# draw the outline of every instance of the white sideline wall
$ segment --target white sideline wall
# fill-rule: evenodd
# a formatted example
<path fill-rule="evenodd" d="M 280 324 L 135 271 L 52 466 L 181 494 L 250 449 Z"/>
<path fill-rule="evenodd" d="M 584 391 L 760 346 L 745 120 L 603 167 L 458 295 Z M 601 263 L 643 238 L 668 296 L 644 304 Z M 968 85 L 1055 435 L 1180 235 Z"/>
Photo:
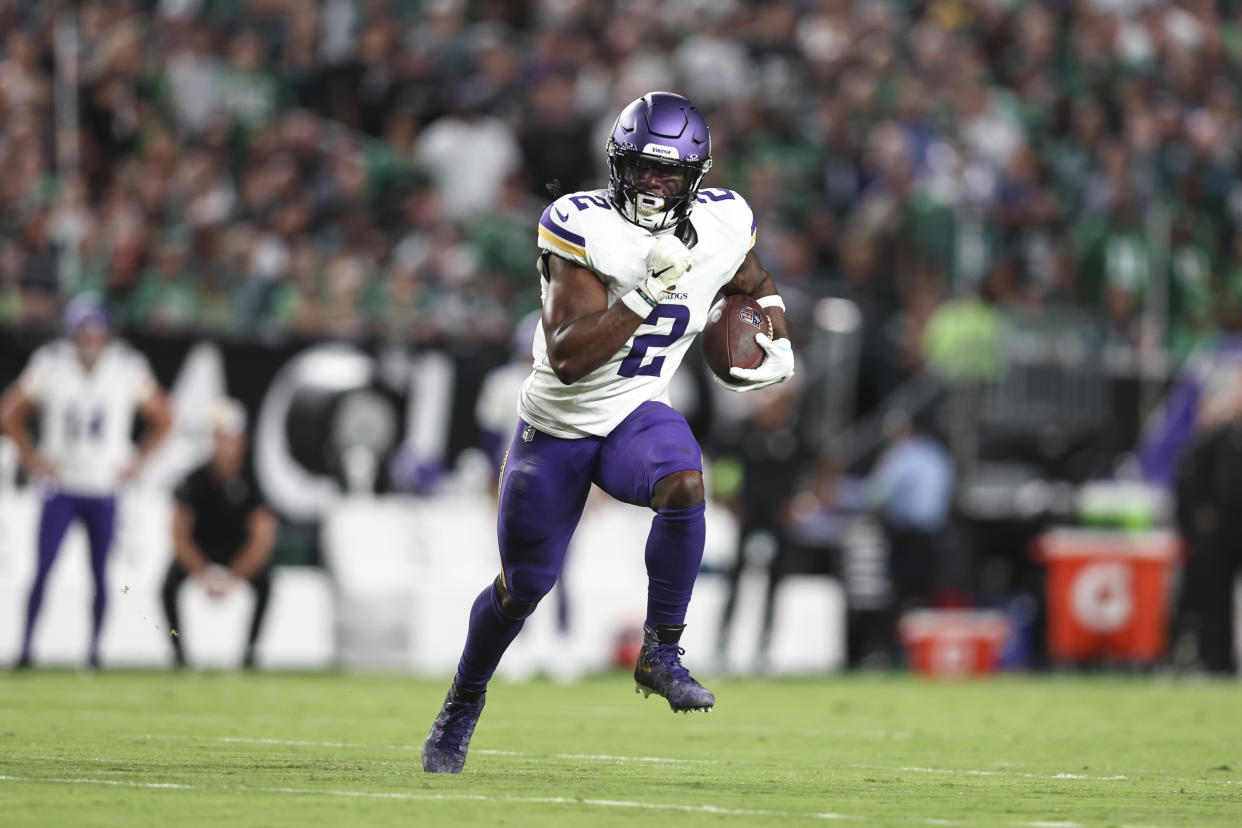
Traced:
<path fill-rule="evenodd" d="M 130 490 L 119 501 L 116 533 L 107 577 L 108 603 L 101 645 L 103 663 L 115 666 L 159 666 L 172 664 L 168 625 L 161 606 L 160 591 L 172 554 L 169 536 L 171 501 L 165 492 Z M 333 665 L 334 602 L 330 581 L 321 570 L 307 567 L 282 567 L 274 571 L 272 597 L 257 652 L 261 666 L 312 669 Z M 77 666 L 86 662 L 93 588 L 85 532 L 77 525 L 70 529 L 50 575 L 34 639 L 36 661 L 50 665 Z M 40 501 L 33 489 L 0 491 L 0 664 L 8 665 L 19 656 L 28 591 L 36 570 L 35 541 Z M 180 610 L 184 629 L 183 644 L 192 663 L 205 667 L 231 667 L 240 665 L 254 596 L 247 587 L 236 589 L 220 601 L 212 601 L 192 579 L 182 586 Z"/>
<path fill-rule="evenodd" d="M 494 504 L 489 496 L 451 494 L 425 500 L 397 496 L 344 500 L 322 524 L 325 568 L 280 567 L 275 570 L 269 614 L 257 648 L 260 666 L 275 669 L 317 669 L 336 666 L 444 676 L 455 669 L 473 600 L 498 572 Z M 516 679 L 543 672 L 563 679 L 612 666 L 619 636 L 640 629 L 645 612 L 646 578 L 642 557 L 651 511 L 618 503 L 595 493 L 571 546 L 561 584 L 569 598 L 570 632 L 564 637 L 557 630 L 555 593 L 544 600 L 506 656 L 498 675 Z M 163 491 L 136 488 L 122 496 L 108 578 L 109 602 L 102 642 L 103 662 L 116 666 L 164 666 L 172 663 L 159 593 L 170 558 L 170 496 Z M 837 580 L 797 575 L 781 584 L 766 668 L 777 673 L 815 673 L 839 668 L 844 660 L 844 595 Z M 746 672 L 755 664 L 765 581 L 760 572 L 743 575 L 733 628 L 723 654 L 718 651 L 719 619 L 726 594 L 723 577 L 700 575 L 683 642 L 691 669 Z M 50 578 L 35 638 L 35 657 L 42 664 L 81 665 L 85 659 L 90 619 L 91 581 L 84 532 L 75 526 L 67 537 Z M 34 575 L 38 496 L 32 489 L 0 490 L 0 666 L 14 662 L 19 652 L 28 590 Z M 183 645 L 195 666 L 228 668 L 240 664 L 253 596 L 244 587 L 215 602 L 190 580 L 182 589 Z M 706 561 L 720 567 L 732 561 L 737 526 L 727 511 L 709 506 Z"/>

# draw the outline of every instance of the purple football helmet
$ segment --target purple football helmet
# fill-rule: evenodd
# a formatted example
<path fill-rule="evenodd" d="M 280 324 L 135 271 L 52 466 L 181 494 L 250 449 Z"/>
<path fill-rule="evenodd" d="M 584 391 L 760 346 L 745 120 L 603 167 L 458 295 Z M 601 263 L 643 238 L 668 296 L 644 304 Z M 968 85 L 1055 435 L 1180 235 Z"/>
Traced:
<path fill-rule="evenodd" d="M 688 217 L 693 206 L 701 180 L 711 167 L 709 130 L 705 121 L 690 101 L 680 95 L 664 92 L 651 92 L 627 105 L 619 115 L 607 144 L 610 168 L 609 187 L 611 199 L 621 215 L 636 225 L 652 231 L 673 227 Z"/>
<path fill-rule="evenodd" d="M 73 341 L 79 357 L 87 366 L 93 365 L 102 352 L 109 338 L 110 321 L 99 297 L 95 294 L 87 292 L 78 295 L 69 302 L 64 310 L 62 321 L 66 334 Z"/>
<path fill-rule="evenodd" d="M 87 292 L 75 296 L 65 307 L 62 317 L 62 324 L 67 333 L 75 335 L 84 329 L 97 329 L 107 332 L 110 327 L 110 320 L 107 312 L 100 298 L 94 293 Z"/>

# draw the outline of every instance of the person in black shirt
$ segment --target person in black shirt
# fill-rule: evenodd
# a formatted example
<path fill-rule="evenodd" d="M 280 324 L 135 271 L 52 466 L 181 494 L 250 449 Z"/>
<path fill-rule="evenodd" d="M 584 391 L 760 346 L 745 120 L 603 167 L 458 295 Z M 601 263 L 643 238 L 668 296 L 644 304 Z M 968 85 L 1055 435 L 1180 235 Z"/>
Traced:
<path fill-rule="evenodd" d="M 792 562 L 785 525 L 787 509 L 796 491 L 805 454 L 797 433 L 800 392 L 798 386 L 788 385 L 764 400 L 747 420 L 733 454 L 740 464 L 742 479 L 736 496 L 725 503 L 738 518 L 739 526 L 735 563 L 726 572 L 728 591 L 721 618 L 717 647 L 717 657 L 722 665 L 727 662 L 727 646 L 740 588 L 741 575 L 749 563 L 767 571 L 767 582 L 756 668 L 765 669 L 768 649 L 774 618 L 775 592 Z M 755 545 L 761 536 L 766 536 L 767 546 Z"/>
<path fill-rule="evenodd" d="M 1172 624 L 1178 658 L 1181 667 L 1198 668 L 1212 674 L 1229 675 L 1237 672 L 1234 620 L 1235 616 L 1234 582 L 1242 567 L 1242 515 L 1236 505 L 1242 501 L 1242 397 L 1234 379 L 1225 392 L 1217 392 L 1204 403 L 1197 435 L 1183 450 L 1178 462 L 1175 490 L 1177 523 L 1190 548 Z"/>
<path fill-rule="evenodd" d="M 171 640 L 177 665 L 183 668 L 186 662 L 181 640 L 183 633 L 177 606 L 178 589 L 187 578 L 195 577 L 214 600 L 222 597 L 241 581 L 249 582 L 255 591 L 255 603 L 244 660 L 245 667 L 252 668 L 256 662 L 254 649 L 270 596 L 270 562 L 277 531 L 277 518 L 265 503 L 247 460 L 246 414 L 240 403 L 225 399 L 212 413 L 213 453 L 208 462 L 191 473 L 176 490 L 173 529 L 174 558 L 164 583 L 161 599 L 172 631 Z"/>

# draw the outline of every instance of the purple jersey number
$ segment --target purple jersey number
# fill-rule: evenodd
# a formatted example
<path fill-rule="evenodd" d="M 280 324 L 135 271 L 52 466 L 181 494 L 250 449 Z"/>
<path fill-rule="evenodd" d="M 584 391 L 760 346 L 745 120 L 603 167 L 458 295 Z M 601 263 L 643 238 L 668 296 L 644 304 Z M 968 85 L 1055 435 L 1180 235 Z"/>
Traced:
<path fill-rule="evenodd" d="M 690 309 L 683 305 L 660 305 L 656 306 L 644 321 L 644 325 L 652 326 L 657 324 L 660 319 L 672 319 L 673 323 L 670 332 L 662 334 L 658 333 L 645 334 L 635 337 L 630 351 L 623 360 L 618 370 L 618 374 L 624 377 L 647 376 L 659 376 L 664 362 L 664 356 L 654 356 L 649 363 L 643 364 L 649 348 L 660 348 L 669 346 L 675 342 L 684 334 L 690 320 Z"/>
<path fill-rule="evenodd" d="M 86 438 L 97 440 L 102 437 L 104 414 L 102 408 L 89 412 L 83 418 L 81 410 L 73 406 L 66 413 L 66 432 L 70 440 L 75 441 Z"/>
<path fill-rule="evenodd" d="M 717 202 L 735 199 L 735 194 L 730 190 L 718 188 L 709 188 L 700 190 L 695 200 L 700 203 L 707 203 L 708 201 Z"/>

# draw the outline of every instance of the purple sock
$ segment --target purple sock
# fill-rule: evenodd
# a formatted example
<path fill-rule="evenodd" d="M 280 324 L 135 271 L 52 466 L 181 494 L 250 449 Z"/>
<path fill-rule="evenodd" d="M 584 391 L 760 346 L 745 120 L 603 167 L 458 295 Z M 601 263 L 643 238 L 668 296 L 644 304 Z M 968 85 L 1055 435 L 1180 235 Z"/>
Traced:
<path fill-rule="evenodd" d="M 30 590 L 26 608 L 26 618 L 21 657 L 23 661 L 27 661 L 31 658 L 33 634 L 36 622 L 41 609 L 46 583 L 46 575 L 40 572 Z"/>
<path fill-rule="evenodd" d="M 469 693 L 480 693 L 486 690 L 487 685 L 506 650 L 523 627 L 525 618 L 513 618 L 502 610 L 495 585 L 490 583 L 476 599 L 471 610 L 469 630 L 454 682 L 459 690 Z"/>
<path fill-rule="evenodd" d="M 97 664 L 99 659 L 99 644 L 106 607 L 106 587 L 96 584 L 92 605 L 92 623 L 89 647 L 89 658 L 92 664 Z"/>
<path fill-rule="evenodd" d="M 705 504 L 701 503 L 689 508 L 660 510 L 653 520 L 646 547 L 645 559 L 649 578 L 647 624 L 653 626 L 661 624 L 679 625 L 683 623 L 704 550 L 705 532 Z"/>

